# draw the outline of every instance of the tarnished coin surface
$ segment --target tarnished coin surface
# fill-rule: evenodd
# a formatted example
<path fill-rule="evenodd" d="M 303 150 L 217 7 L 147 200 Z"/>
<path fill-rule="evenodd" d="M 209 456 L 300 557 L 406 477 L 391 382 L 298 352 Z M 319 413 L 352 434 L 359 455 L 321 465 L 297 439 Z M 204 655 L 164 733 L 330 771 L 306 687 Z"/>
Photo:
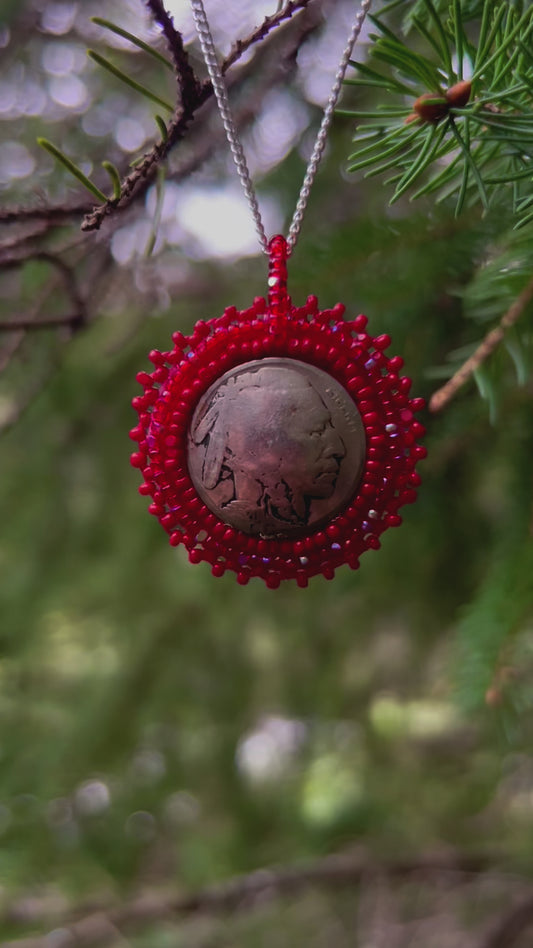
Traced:
<path fill-rule="evenodd" d="M 188 435 L 188 468 L 196 490 L 210 510 L 226 523 L 248 534 L 268 537 L 295 537 L 323 525 L 349 504 L 356 490 L 365 463 L 366 443 L 364 427 L 355 403 L 345 389 L 329 374 L 311 365 L 288 358 L 266 358 L 242 364 L 222 375 L 201 398 L 195 410 Z"/>

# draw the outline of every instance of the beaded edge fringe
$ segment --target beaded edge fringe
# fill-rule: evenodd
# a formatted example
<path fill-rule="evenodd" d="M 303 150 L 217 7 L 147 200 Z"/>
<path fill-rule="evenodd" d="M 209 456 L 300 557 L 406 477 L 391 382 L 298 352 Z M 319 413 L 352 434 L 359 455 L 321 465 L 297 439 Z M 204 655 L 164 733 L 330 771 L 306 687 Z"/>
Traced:
<path fill-rule="evenodd" d="M 426 432 L 413 415 L 424 407 L 423 398 L 408 398 L 412 380 L 398 375 L 404 363 L 400 356 L 388 357 L 385 353 L 391 342 L 389 335 L 373 337 L 366 333 L 367 318 L 361 314 L 352 321 L 343 320 L 344 304 L 319 312 L 317 298 L 311 295 L 303 307 L 292 307 L 287 316 L 258 296 L 251 307 L 240 312 L 229 306 L 221 317 L 197 322 L 190 337 L 175 331 L 172 351 L 148 354 L 155 370 L 136 374 L 144 392 L 132 400 L 140 420 L 129 436 L 138 443 L 138 449 L 131 457 L 131 464 L 143 473 L 139 493 L 152 498 L 148 510 L 162 523 L 172 546 L 185 545 L 192 563 L 209 562 L 214 576 L 222 576 L 228 569 L 237 573 L 237 581 L 243 585 L 256 575 L 270 588 L 277 588 L 282 580 L 294 578 L 300 587 L 307 586 L 309 577 L 320 574 L 331 580 L 337 567 L 346 564 L 357 570 L 362 552 L 380 547 L 380 536 L 387 528 L 401 525 L 400 508 L 416 500 L 416 490 L 421 482 L 415 466 L 428 452 L 417 442 Z M 187 466 L 187 434 L 192 415 L 200 397 L 219 376 L 240 364 L 263 357 L 291 357 L 328 371 L 351 395 L 363 420 L 367 443 L 365 467 L 352 503 L 326 527 L 294 540 L 254 537 L 228 526 L 207 508 L 192 485 Z"/>

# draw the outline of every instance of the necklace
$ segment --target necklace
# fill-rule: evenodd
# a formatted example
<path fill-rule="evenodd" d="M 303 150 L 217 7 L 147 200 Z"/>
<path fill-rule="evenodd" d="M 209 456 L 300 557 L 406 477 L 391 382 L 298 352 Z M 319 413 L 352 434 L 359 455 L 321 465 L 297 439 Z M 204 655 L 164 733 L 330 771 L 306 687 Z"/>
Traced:
<path fill-rule="evenodd" d="M 315 295 L 296 308 L 287 292 L 287 262 L 295 246 L 348 61 L 372 0 L 362 0 L 341 58 L 286 240 L 279 234 L 268 241 L 244 153 L 233 119 L 202 0 L 190 0 L 196 27 L 233 158 L 255 223 L 261 248 L 269 257 L 268 300 L 258 296 L 247 310 L 227 307 L 222 316 L 196 323 L 192 334 L 173 333 L 173 350 L 148 354 L 154 370 L 136 375 L 144 393 L 132 400 L 140 419 L 130 435 L 139 445 L 130 462 L 143 472 L 140 494 L 153 498 L 148 508 L 167 532 L 172 546 L 185 545 L 191 563 L 209 562 L 216 577 L 232 569 L 242 585 L 257 575 L 272 589 L 285 579 L 293 579 L 303 588 L 316 573 L 332 579 L 338 566 L 345 564 L 356 570 L 362 552 L 379 548 L 382 531 L 402 523 L 398 509 L 415 500 L 420 478 L 414 467 L 427 451 L 416 442 L 425 432 L 413 415 L 425 405 L 423 399 L 409 397 L 411 379 L 399 375 L 404 360 L 385 355 L 390 343 L 389 335 L 371 336 L 366 332 L 367 318 L 361 315 L 350 321 L 343 319 L 344 305 L 320 311 Z"/>

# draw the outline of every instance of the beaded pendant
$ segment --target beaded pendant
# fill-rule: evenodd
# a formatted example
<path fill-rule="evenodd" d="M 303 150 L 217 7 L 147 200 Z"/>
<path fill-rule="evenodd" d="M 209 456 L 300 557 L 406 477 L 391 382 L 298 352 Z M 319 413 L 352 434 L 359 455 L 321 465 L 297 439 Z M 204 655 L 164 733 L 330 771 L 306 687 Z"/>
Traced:
<path fill-rule="evenodd" d="M 425 406 L 422 398 L 409 398 L 411 379 L 399 375 L 404 360 L 386 355 L 390 336 L 370 337 L 365 316 L 345 321 L 343 304 L 320 312 L 316 297 L 310 295 L 303 307 L 294 307 L 287 293 L 287 242 L 279 235 L 269 241 L 269 299 L 256 298 L 248 310 L 228 307 L 221 317 L 196 323 L 191 336 L 174 333 L 172 351 L 151 351 L 149 358 L 155 369 L 136 375 L 144 393 L 132 400 L 140 420 L 129 436 L 139 444 L 130 461 L 144 476 L 138 492 L 152 498 L 148 511 L 159 520 L 173 546 L 184 544 L 191 563 L 209 562 L 214 577 L 233 570 L 240 585 L 257 576 L 270 588 L 277 588 L 282 580 L 293 579 L 303 588 L 316 573 L 332 580 L 337 567 L 346 564 L 356 570 L 362 552 L 379 549 L 382 532 L 401 523 L 399 508 L 415 501 L 420 478 L 414 467 L 427 453 L 418 442 L 425 429 L 413 416 Z"/>

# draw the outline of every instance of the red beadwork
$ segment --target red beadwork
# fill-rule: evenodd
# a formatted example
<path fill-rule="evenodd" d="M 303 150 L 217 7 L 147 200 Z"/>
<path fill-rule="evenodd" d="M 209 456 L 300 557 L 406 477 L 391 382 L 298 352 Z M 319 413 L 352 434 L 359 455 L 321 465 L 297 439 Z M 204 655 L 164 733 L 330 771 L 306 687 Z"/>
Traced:
<path fill-rule="evenodd" d="M 144 481 L 138 491 L 153 498 L 148 508 L 168 533 L 171 546 L 185 545 L 191 563 L 210 562 L 213 576 L 221 576 L 228 570 L 235 572 L 238 584 L 246 585 L 251 577 L 261 577 L 268 587 L 275 590 L 283 579 L 294 579 L 299 587 L 306 588 L 309 578 L 318 573 L 331 580 L 337 567 L 346 564 L 357 570 L 362 552 L 380 547 L 379 537 L 387 528 L 400 526 L 399 508 L 415 501 L 420 478 L 413 468 L 426 454 L 426 448 L 415 443 L 425 430 L 412 416 L 425 406 L 422 398 L 409 398 L 411 379 L 397 376 L 404 360 L 383 355 L 391 342 L 387 335 L 372 337 L 366 333 L 367 318 L 359 314 L 353 321 L 343 320 L 343 304 L 319 312 L 316 296 L 309 296 L 304 307 L 294 307 L 287 293 L 287 244 L 282 236 L 271 239 L 268 304 L 259 296 L 250 308 L 239 313 L 232 305 L 221 317 L 197 323 L 191 336 L 173 333 L 174 350 L 163 353 L 153 350 L 148 356 L 155 370 L 136 374 L 144 394 L 132 400 L 140 420 L 129 436 L 138 442 L 138 451 L 131 456 L 131 464 L 141 470 Z M 218 519 L 196 494 L 187 469 L 187 432 L 197 401 L 213 382 L 228 369 L 263 356 L 291 357 L 327 370 L 350 394 L 361 414 L 367 437 L 367 457 L 361 483 L 349 506 L 324 529 L 296 539 L 268 540 L 244 534 Z"/>

